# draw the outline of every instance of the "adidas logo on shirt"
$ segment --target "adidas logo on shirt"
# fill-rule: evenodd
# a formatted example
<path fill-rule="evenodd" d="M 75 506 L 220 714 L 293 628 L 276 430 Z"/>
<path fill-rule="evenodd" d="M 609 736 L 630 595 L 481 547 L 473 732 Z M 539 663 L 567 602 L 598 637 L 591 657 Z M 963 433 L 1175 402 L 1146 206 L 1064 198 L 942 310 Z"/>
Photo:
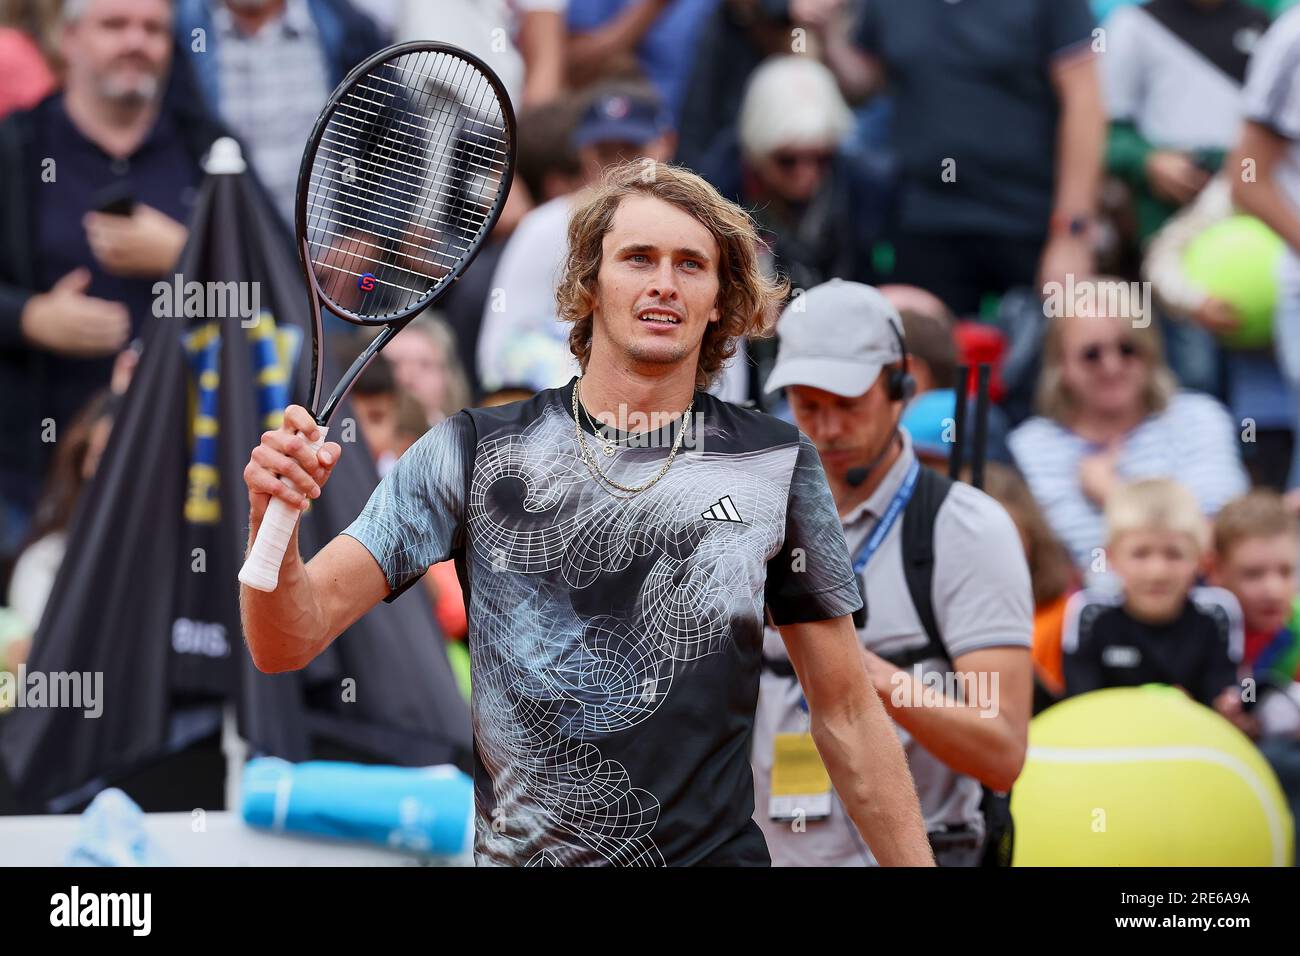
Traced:
<path fill-rule="evenodd" d="M 744 523 L 730 496 L 724 496 L 707 511 L 702 512 L 702 517 L 707 520 L 722 521 L 736 523 Z"/>

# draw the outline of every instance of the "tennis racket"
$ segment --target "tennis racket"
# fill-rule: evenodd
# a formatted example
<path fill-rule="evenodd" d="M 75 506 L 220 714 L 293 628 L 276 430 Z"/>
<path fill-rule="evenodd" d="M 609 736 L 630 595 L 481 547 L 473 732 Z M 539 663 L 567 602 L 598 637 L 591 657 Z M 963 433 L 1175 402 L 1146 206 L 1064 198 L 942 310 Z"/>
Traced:
<path fill-rule="evenodd" d="M 440 298 L 470 265 L 498 219 L 514 176 L 515 122 L 509 99 L 498 77 L 480 59 L 452 45 L 416 41 L 387 48 L 356 67 L 336 89 L 315 124 L 303 155 L 296 196 L 296 242 L 310 297 L 312 318 L 311 411 L 321 431 L 318 448 L 340 403 L 362 371 L 412 317 Z M 301 512 L 273 496 L 238 580 L 262 592 L 275 590 L 284 553 Z M 322 404 L 323 310 L 358 325 L 382 327 Z"/>

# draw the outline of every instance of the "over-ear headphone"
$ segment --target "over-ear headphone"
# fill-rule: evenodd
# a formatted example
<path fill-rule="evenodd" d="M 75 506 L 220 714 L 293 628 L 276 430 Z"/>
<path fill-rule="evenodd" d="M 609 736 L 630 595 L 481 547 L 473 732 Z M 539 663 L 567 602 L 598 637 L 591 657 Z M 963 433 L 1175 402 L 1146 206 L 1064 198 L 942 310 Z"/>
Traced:
<path fill-rule="evenodd" d="M 906 402 L 916 393 L 916 381 L 910 373 L 910 360 L 901 331 L 889 317 L 887 322 L 894 334 L 900 347 L 901 359 L 900 367 L 891 369 L 886 380 L 886 395 L 891 401 Z M 898 421 L 903 416 L 900 408 L 899 419 L 895 421 L 895 428 L 890 436 L 890 440 L 880 452 L 866 465 L 848 469 L 845 474 L 846 481 L 853 487 L 860 486 L 887 455 L 898 435 Z"/>
<path fill-rule="evenodd" d="M 886 382 L 887 394 L 891 401 L 908 401 L 913 397 L 916 391 L 916 381 L 910 373 L 910 363 L 909 356 L 902 333 L 891 318 L 886 317 L 886 321 L 898 342 L 901 355 L 901 366 L 890 370 Z"/>

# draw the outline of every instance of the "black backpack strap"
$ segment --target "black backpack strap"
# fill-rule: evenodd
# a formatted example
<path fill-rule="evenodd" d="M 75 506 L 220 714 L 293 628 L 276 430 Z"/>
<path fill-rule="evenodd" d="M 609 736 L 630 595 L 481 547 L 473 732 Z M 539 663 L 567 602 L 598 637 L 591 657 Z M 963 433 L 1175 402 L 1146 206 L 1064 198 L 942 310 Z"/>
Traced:
<path fill-rule="evenodd" d="M 953 484 L 949 478 L 924 466 L 919 473 L 913 494 L 903 513 L 900 545 L 904 572 L 909 594 L 929 642 L 921 647 L 885 657 L 896 666 L 906 670 L 921 661 L 934 658 L 950 659 L 943 643 L 932 603 L 932 588 L 934 568 L 934 531 L 937 514 Z"/>
<path fill-rule="evenodd" d="M 934 548 L 934 532 L 937 515 L 953 484 L 951 479 L 928 468 L 922 468 L 912 497 L 903 515 L 901 554 L 909 594 L 928 638 L 927 644 L 919 648 L 886 657 L 895 666 L 907 669 L 924 660 L 938 658 L 952 666 L 951 658 L 943 642 L 933 607 L 932 592 L 935 559 Z M 1010 794 L 998 794 L 983 786 L 981 809 L 986 825 L 986 841 L 981 860 L 981 866 L 1010 867 L 1014 846 L 1014 824 L 1010 812 Z"/>

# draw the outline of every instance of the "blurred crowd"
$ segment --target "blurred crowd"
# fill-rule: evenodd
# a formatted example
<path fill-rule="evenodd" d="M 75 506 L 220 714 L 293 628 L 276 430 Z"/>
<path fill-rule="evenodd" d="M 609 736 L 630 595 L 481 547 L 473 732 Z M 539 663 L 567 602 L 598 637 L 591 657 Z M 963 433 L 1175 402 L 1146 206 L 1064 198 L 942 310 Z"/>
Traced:
<path fill-rule="evenodd" d="M 1099 687 L 1153 681 L 1178 685 L 1261 743 L 1296 800 L 1300 729 L 1296 514 L 1300 506 L 1300 17 L 1286 0 L 334 0 L 0 0 L 0 542 L 9 609 L 0 668 L 22 661 L 55 574 L 79 491 L 92 474 L 135 363 L 155 281 L 172 275 L 209 146 L 219 135 L 235 136 L 290 239 L 302 146 L 327 95 L 352 66 L 390 41 L 441 39 L 470 49 L 502 76 L 518 117 L 518 170 L 507 206 L 486 248 L 453 292 L 404 330 L 358 382 L 351 404 L 380 475 L 429 427 L 465 405 L 508 402 L 566 382 L 578 370 L 554 302 L 569 210 L 612 164 L 649 159 L 689 166 L 757 219 L 765 268 L 789 277 L 795 297 L 836 277 L 876 287 L 900 316 L 915 388 L 902 419 L 919 459 L 944 470 L 960 393 L 958 365 L 992 366 L 984 490 L 1004 506 L 1018 530 L 1032 584 L 1035 709 Z M 744 342 L 712 390 L 793 420 L 787 395 L 763 390 L 780 346 L 775 335 Z M 467 622 L 451 566 L 425 578 L 447 638 L 463 639 Z M 1132 647 L 1148 648 L 1137 669 L 1121 660 Z M 1243 679 L 1273 692 L 1243 696 Z"/>

